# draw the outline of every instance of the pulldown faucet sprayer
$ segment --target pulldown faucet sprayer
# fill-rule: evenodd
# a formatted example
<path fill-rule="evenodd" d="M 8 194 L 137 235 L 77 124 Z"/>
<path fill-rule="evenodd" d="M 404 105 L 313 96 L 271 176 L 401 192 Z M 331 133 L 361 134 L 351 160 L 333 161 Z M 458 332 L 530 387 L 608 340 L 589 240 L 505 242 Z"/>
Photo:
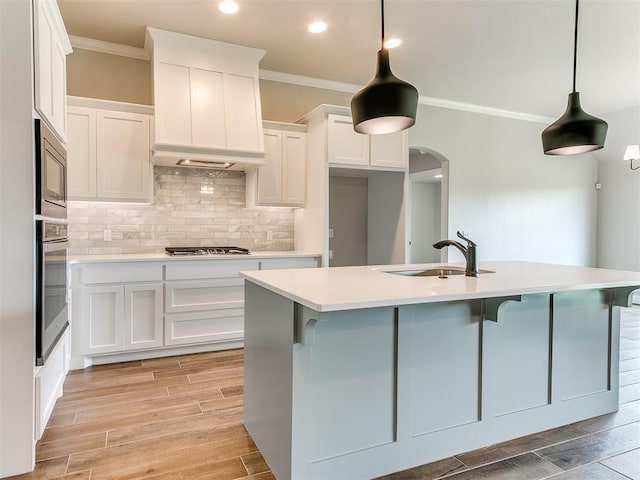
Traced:
<path fill-rule="evenodd" d="M 476 263 L 476 245 L 474 242 L 462 235 L 460 231 L 457 231 L 457 236 L 467 243 L 466 247 L 459 242 L 454 240 L 442 240 L 435 243 L 433 247 L 437 249 L 441 249 L 448 246 L 453 246 L 460 250 L 464 256 L 466 261 L 465 275 L 468 276 L 476 277 L 478 273 Z"/>

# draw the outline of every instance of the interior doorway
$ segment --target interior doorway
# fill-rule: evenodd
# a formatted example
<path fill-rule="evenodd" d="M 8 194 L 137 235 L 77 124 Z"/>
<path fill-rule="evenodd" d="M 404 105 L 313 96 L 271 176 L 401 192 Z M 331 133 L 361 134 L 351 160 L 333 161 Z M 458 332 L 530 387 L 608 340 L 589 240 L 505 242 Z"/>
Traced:
<path fill-rule="evenodd" d="M 408 205 L 410 222 L 408 222 L 409 254 L 409 263 L 435 263 L 447 260 L 447 249 L 437 250 L 432 247 L 433 243 L 448 236 L 448 201 L 449 179 L 449 163 L 447 159 L 437 152 L 426 147 L 410 147 L 409 186 Z"/>

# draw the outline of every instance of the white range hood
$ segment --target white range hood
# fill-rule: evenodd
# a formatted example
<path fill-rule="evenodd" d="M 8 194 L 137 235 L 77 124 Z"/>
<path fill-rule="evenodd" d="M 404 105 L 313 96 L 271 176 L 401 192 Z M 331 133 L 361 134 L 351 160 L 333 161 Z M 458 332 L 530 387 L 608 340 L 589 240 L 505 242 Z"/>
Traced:
<path fill-rule="evenodd" d="M 260 59 L 265 55 L 265 51 L 147 27 L 145 47 L 150 53 L 153 60 L 153 91 L 155 110 L 154 142 L 152 148 L 152 159 L 156 165 L 184 166 L 241 170 L 250 167 L 264 165 L 264 149 L 258 74 Z"/>

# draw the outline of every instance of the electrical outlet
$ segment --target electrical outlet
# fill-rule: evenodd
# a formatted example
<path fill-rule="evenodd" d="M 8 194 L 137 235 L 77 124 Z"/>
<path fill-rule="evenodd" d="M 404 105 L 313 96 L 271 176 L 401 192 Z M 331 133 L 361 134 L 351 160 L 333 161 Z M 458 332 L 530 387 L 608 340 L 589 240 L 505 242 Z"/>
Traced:
<path fill-rule="evenodd" d="M 333 258 L 333 250 L 329 250 L 328 252 L 328 256 L 331 261 Z"/>
<path fill-rule="evenodd" d="M 111 241 L 112 239 L 112 233 L 110 229 L 105 229 L 103 232 L 103 240 L 107 242 Z"/>
<path fill-rule="evenodd" d="M 328 237 L 329 239 L 333 239 L 334 237 L 334 231 L 331 227 L 328 231 Z"/>
<path fill-rule="evenodd" d="M 272 241 L 273 239 L 273 231 L 267 231 L 266 235 L 267 239 L 267 241 Z"/>

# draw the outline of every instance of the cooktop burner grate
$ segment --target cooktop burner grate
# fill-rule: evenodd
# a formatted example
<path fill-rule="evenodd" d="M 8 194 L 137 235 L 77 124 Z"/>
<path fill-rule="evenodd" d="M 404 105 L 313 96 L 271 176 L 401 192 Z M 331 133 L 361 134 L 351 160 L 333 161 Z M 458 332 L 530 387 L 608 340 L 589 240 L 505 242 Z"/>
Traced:
<path fill-rule="evenodd" d="M 213 246 L 211 247 L 166 247 L 165 249 L 166 253 L 172 256 L 210 255 L 246 255 L 251 253 L 248 249 L 235 246 Z"/>

